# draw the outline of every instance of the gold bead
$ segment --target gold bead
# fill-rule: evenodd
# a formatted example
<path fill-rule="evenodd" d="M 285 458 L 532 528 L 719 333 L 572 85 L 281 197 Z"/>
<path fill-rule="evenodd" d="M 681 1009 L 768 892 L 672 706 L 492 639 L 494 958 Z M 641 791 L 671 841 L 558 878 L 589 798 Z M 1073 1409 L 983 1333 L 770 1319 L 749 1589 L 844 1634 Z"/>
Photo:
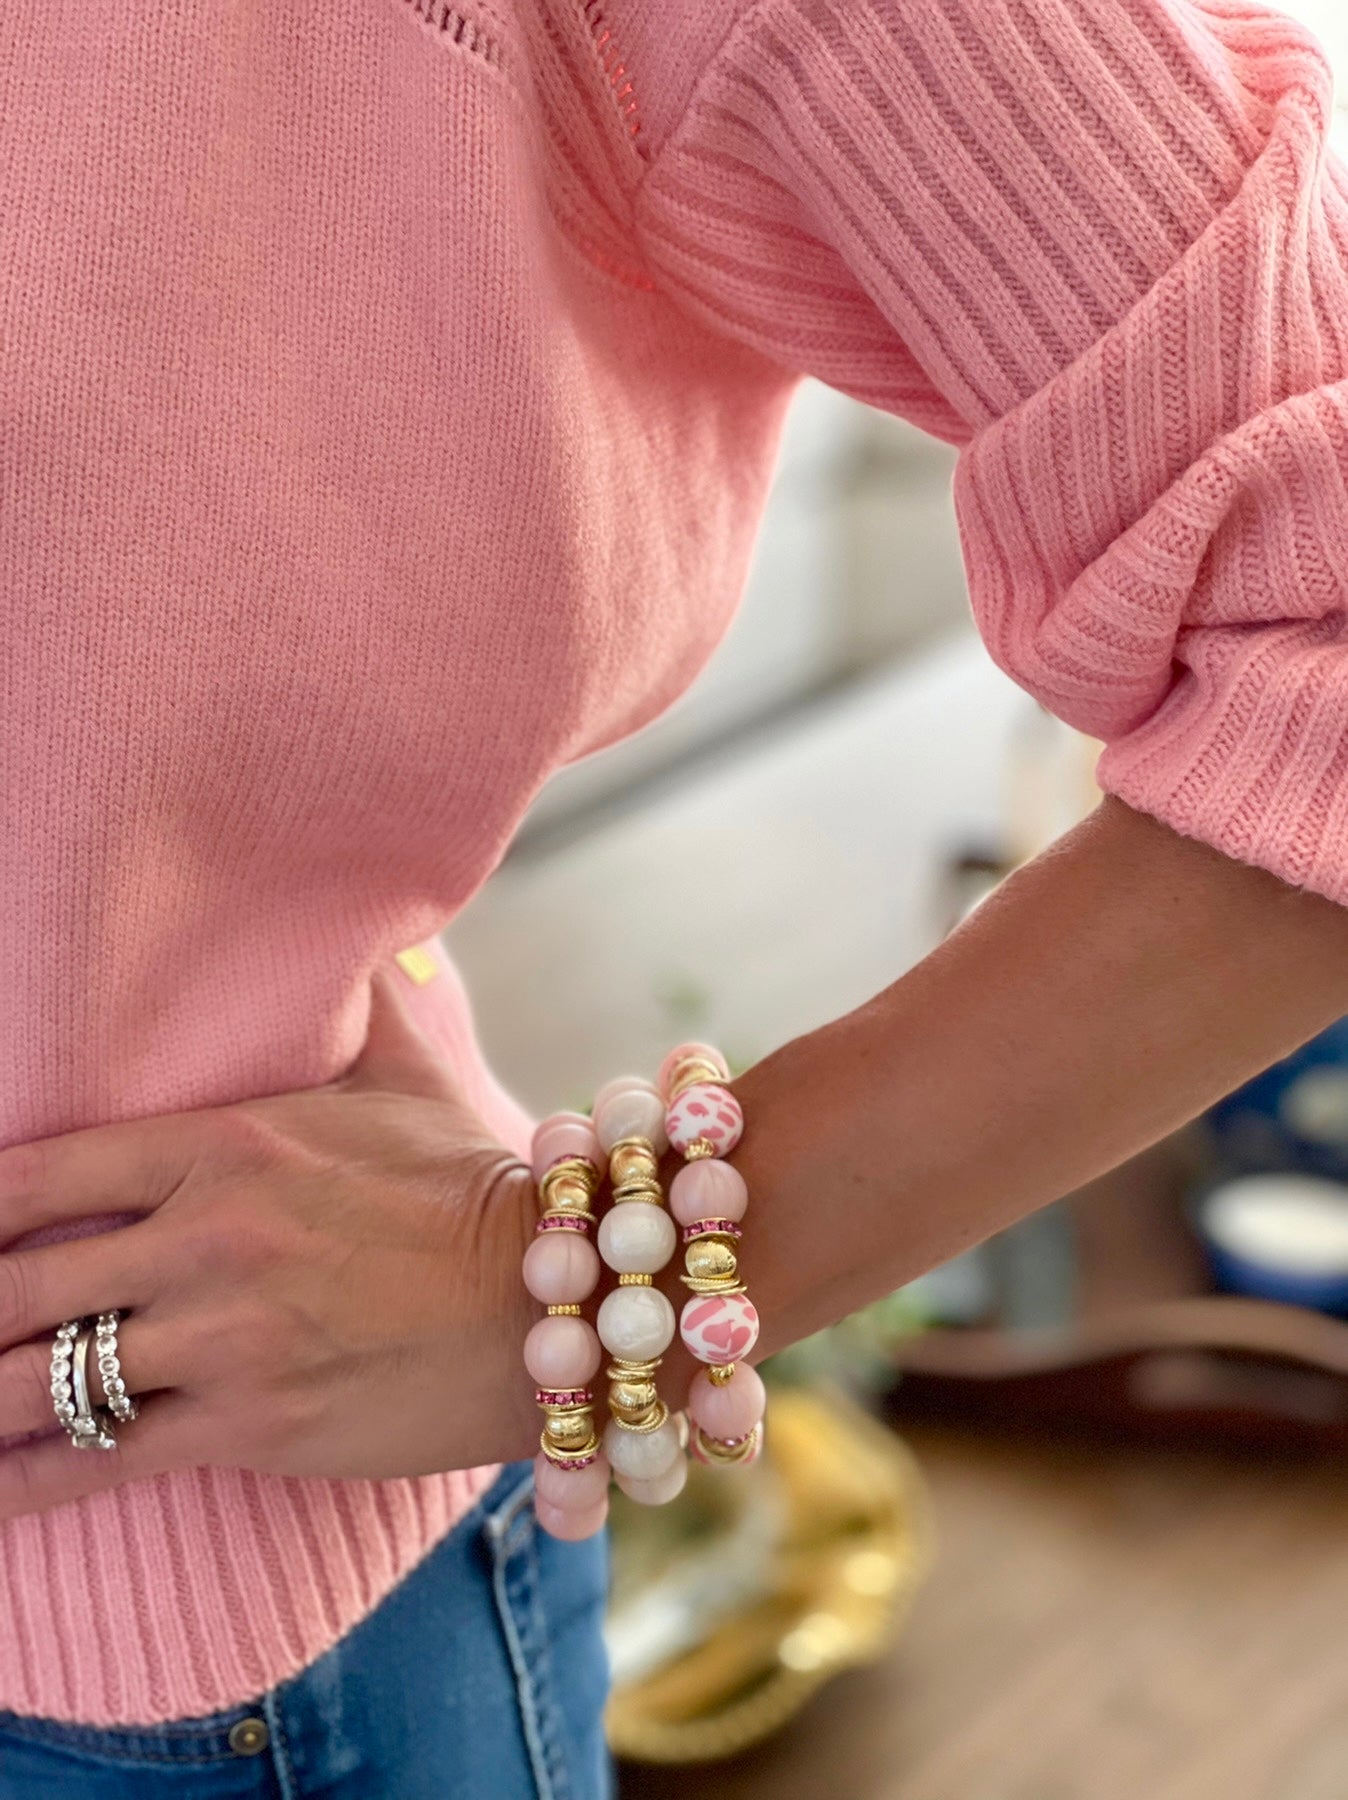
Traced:
<path fill-rule="evenodd" d="M 737 1274 L 737 1260 L 731 1239 L 709 1236 L 693 1240 L 685 1249 L 685 1263 L 688 1274 L 704 1280 L 735 1281 Z"/>
<path fill-rule="evenodd" d="M 594 1434 L 593 1418 L 589 1408 L 572 1410 L 549 1412 L 543 1431 L 549 1442 L 561 1448 L 575 1450 L 587 1442 Z"/>
<path fill-rule="evenodd" d="M 614 1190 L 612 1198 L 615 1205 L 634 1202 L 644 1202 L 659 1205 L 664 1203 L 664 1195 L 659 1182 L 653 1179 L 641 1179 L 628 1182 Z"/>
<path fill-rule="evenodd" d="M 610 1380 L 653 1380 L 657 1369 L 661 1366 L 662 1358 L 657 1357 L 643 1361 L 632 1361 L 615 1358 L 607 1368 L 606 1373 Z"/>
<path fill-rule="evenodd" d="M 727 1078 L 718 1066 L 702 1058 L 690 1057 L 675 1064 L 667 1082 L 669 1104 L 673 1102 L 684 1091 L 691 1086 L 709 1084 L 724 1085 Z"/>
<path fill-rule="evenodd" d="M 646 1416 L 659 1398 L 653 1383 L 631 1382 L 618 1382 L 611 1387 L 609 1399 L 610 1408 L 614 1415 L 637 1421 Z"/>
<path fill-rule="evenodd" d="M 622 1430 L 639 1435 L 648 1435 L 658 1430 L 667 1420 L 669 1416 L 668 1408 L 664 1402 L 657 1399 L 653 1407 L 643 1416 L 633 1419 L 627 1419 L 614 1412 L 615 1421 Z"/>
<path fill-rule="evenodd" d="M 624 1272 L 619 1274 L 618 1283 L 620 1287 L 652 1286 L 654 1282 L 654 1276 L 648 1273 Z"/>
<path fill-rule="evenodd" d="M 724 1386 L 730 1382 L 735 1372 L 736 1365 L 732 1362 L 724 1365 L 710 1365 L 708 1369 L 709 1380 L 713 1385 Z"/>
<path fill-rule="evenodd" d="M 587 1442 L 571 1450 L 551 1442 L 546 1430 L 540 1435 L 540 1447 L 543 1453 L 550 1461 L 563 1466 L 591 1458 L 598 1454 L 600 1447 L 599 1439 L 592 1429 Z"/>
<path fill-rule="evenodd" d="M 582 1317 L 582 1306 L 578 1303 L 563 1304 L 549 1305 L 546 1310 L 548 1316 L 569 1317 Z"/>
<path fill-rule="evenodd" d="M 683 1153 L 685 1160 L 690 1161 L 716 1156 L 716 1147 L 710 1140 L 703 1138 L 698 1138 L 693 1140 L 684 1147 Z"/>
<path fill-rule="evenodd" d="M 617 1141 L 609 1152 L 609 1179 L 615 1191 L 628 1183 L 653 1181 L 656 1177 L 659 1164 L 653 1145 L 644 1138 L 629 1137 Z"/>
<path fill-rule="evenodd" d="M 590 1213 L 590 1193 L 578 1183 L 571 1180 L 549 1184 L 544 1211 L 557 1211 L 575 1214 Z"/>

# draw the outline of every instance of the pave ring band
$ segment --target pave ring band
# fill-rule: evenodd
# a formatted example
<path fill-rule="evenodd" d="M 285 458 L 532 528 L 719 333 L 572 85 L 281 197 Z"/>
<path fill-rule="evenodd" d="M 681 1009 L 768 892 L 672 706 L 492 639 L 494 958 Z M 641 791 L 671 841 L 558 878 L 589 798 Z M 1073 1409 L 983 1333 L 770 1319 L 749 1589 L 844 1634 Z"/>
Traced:
<path fill-rule="evenodd" d="M 117 1357 L 116 1326 L 119 1314 L 101 1314 L 97 1327 L 87 1319 L 64 1321 L 57 1329 L 52 1349 L 50 1389 L 57 1421 L 66 1430 L 74 1447 L 84 1449 L 116 1450 L 117 1441 L 113 1425 L 114 1416 L 128 1420 L 136 1416 L 136 1403 L 126 1392 Z M 100 1373 L 110 1402 L 107 1407 L 94 1405 L 89 1380 L 89 1352 L 97 1334 Z"/>
<path fill-rule="evenodd" d="M 98 1366 L 108 1409 L 119 1422 L 128 1423 L 136 1417 L 139 1409 L 136 1399 L 128 1393 L 121 1371 L 118 1353 L 117 1330 L 121 1315 L 116 1309 L 98 1314 L 95 1330 L 95 1343 Z"/>

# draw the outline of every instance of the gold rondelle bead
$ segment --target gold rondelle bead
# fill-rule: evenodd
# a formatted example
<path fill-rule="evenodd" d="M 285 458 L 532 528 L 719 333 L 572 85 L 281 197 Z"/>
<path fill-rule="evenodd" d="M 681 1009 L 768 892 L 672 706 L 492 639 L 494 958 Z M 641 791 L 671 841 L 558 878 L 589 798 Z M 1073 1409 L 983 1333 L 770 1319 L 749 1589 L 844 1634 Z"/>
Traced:
<path fill-rule="evenodd" d="M 684 1149 L 683 1154 L 686 1160 L 691 1161 L 716 1156 L 716 1146 L 707 1139 L 703 1138 L 693 1139 Z"/>
<path fill-rule="evenodd" d="M 582 1306 L 578 1303 L 548 1305 L 547 1310 L 548 1316 L 576 1317 L 582 1316 Z"/>
<path fill-rule="evenodd" d="M 709 1379 L 714 1385 L 721 1386 L 727 1385 L 731 1380 L 735 1372 L 736 1366 L 733 1362 L 725 1365 L 710 1365 L 708 1371 Z"/>
<path fill-rule="evenodd" d="M 648 1273 L 634 1273 L 624 1272 L 619 1274 L 618 1283 L 619 1287 L 652 1286 L 654 1282 L 654 1276 Z"/>

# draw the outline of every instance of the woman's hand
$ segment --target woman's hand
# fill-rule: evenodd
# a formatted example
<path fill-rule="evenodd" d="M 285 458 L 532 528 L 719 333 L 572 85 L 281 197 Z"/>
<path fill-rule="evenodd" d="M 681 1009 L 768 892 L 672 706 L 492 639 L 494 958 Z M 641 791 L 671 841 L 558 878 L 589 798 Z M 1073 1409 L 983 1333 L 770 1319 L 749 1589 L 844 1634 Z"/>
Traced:
<path fill-rule="evenodd" d="M 537 1416 L 520 1360 L 522 1340 L 537 1311 L 521 1284 L 520 1261 L 533 1229 L 536 1202 L 529 1167 L 493 1140 L 403 1010 L 391 974 L 375 973 L 368 1041 L 349 1073 L 319 1089 L 70 1133 L 0 1151 L 0 1226 L 8 1240 L 63 1220 L 136 1212 L 135 1222 L 92 1236 L 0 1254 L 0 1439 L 49 1432 L 0 1453 L 0 1520 L 183 1465 L 224 1464 L 289 1475 L 386 1478 L 447 1470 L 526 1455 L 536 1444 Z M 116 1452 L 76 1451 L 56 1424 L 49 1385 L 51 1336 L 61 1320 L 120 1308 L 119 1353 L 128 1390 L 143 1402 L 140 1417 L 119 1427 Z"/>

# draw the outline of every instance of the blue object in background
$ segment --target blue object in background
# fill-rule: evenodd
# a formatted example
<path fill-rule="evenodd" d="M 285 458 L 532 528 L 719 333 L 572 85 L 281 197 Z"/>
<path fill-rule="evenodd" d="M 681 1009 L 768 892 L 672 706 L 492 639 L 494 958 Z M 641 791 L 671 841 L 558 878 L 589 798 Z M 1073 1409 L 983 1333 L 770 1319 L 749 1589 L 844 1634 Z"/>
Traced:
<path fill-rule="evenodd" d="M 1295 1171 L 1348 1181 L 1348 1019 L 1340 1020 L 1285 1059 L 1251 1080 L 1211 1108 L 1202 1121 L 1217 1163 L 1228 1174 Z"/>

